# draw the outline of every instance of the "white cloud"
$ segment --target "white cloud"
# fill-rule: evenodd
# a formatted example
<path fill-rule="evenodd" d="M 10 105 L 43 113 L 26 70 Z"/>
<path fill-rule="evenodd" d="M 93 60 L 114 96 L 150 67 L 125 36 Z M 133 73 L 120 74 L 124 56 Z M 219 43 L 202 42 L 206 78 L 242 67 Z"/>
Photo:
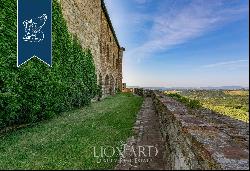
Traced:
<path fill-rule="evenodd" d="M 131 57 L 137 56 L 139 60 L 149 56 L 156 52 L 159 52 L 173 47 L 174 46 L 187 42 L 204 34 L 228 22 L 233 21 L 238 18 L 242 16 L 243 12 L 249 9 L 247 7 L 231 6 L 225 7 L 223 1 L 196 1 L 192 1 L 192 2 L 186 6 L 182 7 L 176 7 L 176 4 L 174 2 L 170 7 L 163 3 L 160 10 L 152 18 L 153 26 L 148 32 L 148 40 L 139 46 L 129 51 L 127 54 Z"/>
<path fill-rule="evenodd" d="M 208 68 L 223 67 L 235 68 L 242 67 L 248 67 L 249 61 L 247 60 L 236 60 L 232 61 L 229 61 L 216 63 L 202 66 L 204 68 Z"/>

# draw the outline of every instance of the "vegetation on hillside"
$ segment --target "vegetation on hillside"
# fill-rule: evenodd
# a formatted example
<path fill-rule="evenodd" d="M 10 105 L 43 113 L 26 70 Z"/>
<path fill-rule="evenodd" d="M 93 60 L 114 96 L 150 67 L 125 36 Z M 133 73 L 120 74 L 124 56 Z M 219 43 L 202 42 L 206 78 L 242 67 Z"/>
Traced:
<path fill-rule="evenodd" d="M 183 90 L 178 92 L 180 94 L 179 95 L 199 101 L 202 105 L 203 107 L 208 108 L 212 110 L 221 114 L 223 114 L 242 121 L 249 122 L 249 91 L 245 90 L 226 90 L 228 91 L 220 90 Z"/>
<path fill-rule="evenodd" d="M 53 67 L 49 67 L 35 58 L 24 64 L 19 68 L 16 67 L 17 53 L 16 49 L 17 47 L 17 25 L 16 15 L 17 7 L 17 1 L 11 0 L 0 1 L 1 12 L 0 15 L 0 67 L 0 129 L 7 126 L 16 125 L 23 123 L 28 123 L 50 118 L 56 114 L 77 107 L 79 107 L 90 104 L 91 99 L 98 94 L 98 87 L 96 81 L 95 68 L 92 56 L 89 50 L 83 50 L 82 48 L 76 39 L 73 40 L 67 29 L 66 23 L 63 18 L 62 12 L 57 0 L 53 0 L 53 29 L 52 34 L 53 38 Z"/>
<path fill-rule="evenodd" d="M 194 100 L 180 95 L 181 94 L 175 93 L 169 92 L 171 93 L 166 92 L 166 95 L 173 98 L 178 101 L 185 104 L 186 106 L 191 108 L 193 109 L 197 109 L 201 107 L 202 107 L 202 106 L 198 100 Z"/>
<path fill-rule="evenodd" d="M 136 119 L 137 114 L 141 106 L 143 100 L 141 97 L 130 94 L 119 94 L 115 96 L 107 98 L 100 102 L 93 103 L 91 106 L 63 113 L 63 114 L 48 121 L 41 122 L 32 127 L 25 128 L 5 135 L 0 138 L 0 169 L 113 169 L 117 163 L 118 153 L 109 159 L 114 159 L 112 162 L 99 162 L 94 156 L 93 146 L 96 148 L 96 155 L 100 157 L 100 151 L 101 147 L 121 147 L 122 143 L 125 143 L 127 138 L 132 135 L 132 128 Z M 108 159 L 104 157 L 98 159 Z"/>

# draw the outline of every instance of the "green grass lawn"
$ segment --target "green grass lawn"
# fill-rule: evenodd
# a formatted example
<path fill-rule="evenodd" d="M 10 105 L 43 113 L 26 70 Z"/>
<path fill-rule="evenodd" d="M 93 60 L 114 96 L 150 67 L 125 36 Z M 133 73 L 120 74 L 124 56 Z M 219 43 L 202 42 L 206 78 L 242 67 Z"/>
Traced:
<path fill-rule="evenodd" d="M 110 97 L 100 102 L 94 102 L 91 106 L 76 110 L 64 113 L 60 116 L 48 121 L 41 122 L 34 126 L 18 130 L 17 131 L 0 136 L 0 169 L 102 169 L 112 169 L 117 164 L 114 162 L 104 162 L 98 163 L 94 155 L 93 148 L 99 149 L 103 146 L 110 146 L 115 147 L 121 145 L 122 141 L 125 142 L 127 138 L 132 135 L 132 128 L 141 105 L 143 101 L 141 97 L 134 96 L 130 94 L 120 94 Z"/>

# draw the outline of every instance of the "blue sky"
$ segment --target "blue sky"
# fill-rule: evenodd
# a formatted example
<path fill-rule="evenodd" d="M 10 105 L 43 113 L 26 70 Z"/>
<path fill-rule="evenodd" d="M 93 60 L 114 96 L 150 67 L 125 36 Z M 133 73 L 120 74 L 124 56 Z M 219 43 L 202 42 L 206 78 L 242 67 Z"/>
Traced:
<path fill-rule="evenodd" d="M 167 87 L 178 86 L 190 86 L 194 87 L 209 86 L 217 86 L 234 85 L 249 86 L 249 38 L 249 15 L 248 0 L 146 0 L 105 0 L 106 5 L 120 44 L 126 48 L 123 60 L 123 81 L 132 86 L 163 86 Z"/>

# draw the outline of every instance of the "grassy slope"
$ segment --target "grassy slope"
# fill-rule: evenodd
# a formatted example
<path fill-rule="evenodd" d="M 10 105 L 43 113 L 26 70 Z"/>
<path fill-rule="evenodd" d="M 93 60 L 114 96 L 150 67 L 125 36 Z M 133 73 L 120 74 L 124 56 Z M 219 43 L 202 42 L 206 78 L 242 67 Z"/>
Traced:
<path fill-rule="evenodd" d="M 179 94 L 186 96 L 192 99 L 196 99 L 200 101 L 206 109 L 207 108 L 208 108 L 217 112 L 225 115 L 245 122 L 249 122 L 249 106 L 248 108 L 249 102 L 249 91 L 243 91 L 240 90 L 236 91 L 185 91 Z"/>
<path fill-rule="evenodd" d="M 94 103 L 89 107 L 65 113 L 49 121 L 44 122 L 32 127 L 19 130 L 0 137 L 0 169 L 13 169 L 17 168 L 22 169 L 94 169 L 103 168 L 110 169 L 114 167 L 115 163 L 97 163 L 94 157 L 93 151 L 93 147 L 107 146 L 107 145 L 115 147 L 120 145 L 121 141 L 125 141 L 132 133 L 131 129 L 135 121 L 136 115 L 142 103 L 142 98 L 127 94 L 120 94 L 113 97 L 108 98 L 101 102 Z"/>

